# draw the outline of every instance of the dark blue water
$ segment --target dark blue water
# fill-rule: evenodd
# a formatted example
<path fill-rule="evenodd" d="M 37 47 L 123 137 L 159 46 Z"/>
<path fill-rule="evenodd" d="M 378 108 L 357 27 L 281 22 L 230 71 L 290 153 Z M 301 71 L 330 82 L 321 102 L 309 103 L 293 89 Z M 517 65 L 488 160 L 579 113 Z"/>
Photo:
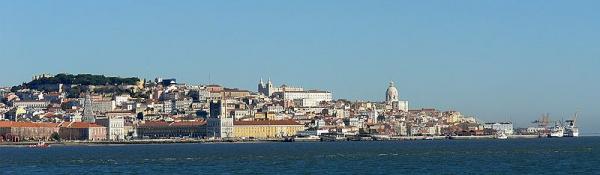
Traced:
<path fill-rule="evenodd" d="M 0 174 L 105 174 L 109 173 L 124 174 L 600 174 L 600 137 L 583 137 L 581 138 L 501 140 L 462 140 L 371 142 L 329 142 L 307 143 L 254 143 L 232 144 L 187 144 L 153 145 L 96 146 L 56 146 L 46 149 L 0 147 Z"/>

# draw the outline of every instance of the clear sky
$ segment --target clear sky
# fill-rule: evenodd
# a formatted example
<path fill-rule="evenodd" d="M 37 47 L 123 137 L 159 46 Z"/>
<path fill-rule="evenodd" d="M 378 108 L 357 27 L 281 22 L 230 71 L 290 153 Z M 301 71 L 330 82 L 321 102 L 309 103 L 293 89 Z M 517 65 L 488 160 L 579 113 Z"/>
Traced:
<path fill-rule="evenodd" d="M 14 85 L 30 80 L 33 74 L 66 72 L 71 73 L 92 73 L 118 76 L 163 77 L 194 84 L 207 83 L 210 75 L 213 83 L 254 90 L 260 77 L 271 78 L 278 85 L 282 83 L 333 91 L 335 98 L 362 99 L 382 101 L 389 81 L 395 81 L 401 97 L 410 101 L 411 108 L 429 107 L 458 110 L 486 121 L 512 120 L 523 127 L 547 111 L 554 119 L 566 118 L 576 111 L 581 111 L 580 124 L 584 133 L 600 132 L 600 21 L 600 1 L 500 1 L 348 1 L 166 1 L 18 1 L 0 0 L 0 86 Z"/>

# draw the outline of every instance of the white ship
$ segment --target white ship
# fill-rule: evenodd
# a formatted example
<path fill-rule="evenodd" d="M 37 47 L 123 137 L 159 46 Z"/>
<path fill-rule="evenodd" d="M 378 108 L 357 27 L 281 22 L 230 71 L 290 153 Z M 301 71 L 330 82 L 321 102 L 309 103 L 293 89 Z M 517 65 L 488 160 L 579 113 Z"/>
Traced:
<path fill-rule="evenodd" d="M 296 136 L 294 139 L 294 141 L 299 142 L 307 142 L 320 141 L 320 137 L 315 135 L 310 135 L 308 136 Z"/>
<path fill-rule="evenodd" d="M 508 136 L 503 132 L 497 132 L 495 138 L 498 139 L 502 140 L 507 139 L 508 139 Z"/>
<path fill-rule="evenodd" d="M 557 123 L 556 123 L 554 127 L 552 128 L 551 129 L 549 135 L 548 133 L 548 137 L 563 137 L 565 133 L 564 131 L 565 129 L 563 126 Z"/>
<path fill-rule="evenodd" d="M 578 116 L 578 113 L 575 113 L 575 115 L 573 119 L 571 120 L 567 120 L 565 121 L 567 124 L 565 128 L 564 137 L 578 137 L 579 135 L 579 130 L 577 126 L 576 125 L 576 120 Z"/>

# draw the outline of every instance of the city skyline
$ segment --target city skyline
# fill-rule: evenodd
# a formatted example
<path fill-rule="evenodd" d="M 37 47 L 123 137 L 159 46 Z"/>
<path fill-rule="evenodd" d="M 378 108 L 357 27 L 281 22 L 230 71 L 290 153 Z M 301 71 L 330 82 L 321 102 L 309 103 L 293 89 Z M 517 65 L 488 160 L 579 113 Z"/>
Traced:
<path fill-rule="evenodd" d="M 552 114 L 548 112 L 540 113 L 540 116 L 532 117 L 530 121 L 526 121 L 520 124 L 518 119 L 516 123 L 512 118 L 508 117 L 504 119 L 492 118 L 490 119 L 473 114 L 469 111 L 461 111 L 465 115 L 470 117 L 474 117 L 478 120 L 482 122 L 514 122 L 515 126 L 520 127 L 528 127 L 535 126 L 533 121 L 541 119 L 542 116 L 545 115 L 552 117 L 550 122 L 558 121 L 562 121 L 566 119 L 570 119 L 577 113 L 581 114 L 582 111 L 578 110 L 574 113 L 570 113 L 561 114 L 562 116 L 557 117 L 556 114 Z M 305 90 L 319 90 L 318 87 L 301 88 L 304 86 L 293 84 L 279 83 L 276 81 L 274 81 L 270 78 L 265 79 L 259 78 L 258 84 L 269 82 L 273 83 L 273 87 L 277 88 L 285 86 L 292 87 L 291 91 L 295 91 L 293 89 L 298 87 Z M 335 91 L 325 90 L 327 89 L 321 89 L 333 94 L 333 99 L 336 100 L 344 99 L 345 100 L 355 101 L 376 102 L 386 102 L 387 91 L 383 94 L 381 99 L 374 99 L 360 98 L 360 97 L 353 99 L 335 96 Z M 424 104 L 410 104 L 412 105 L 410 109 L 418 110 L 425 109 L 435 109 L 445 111 L 461 110 L 460 109 L 448 108 Z M 247 90 L 254 92 L 261 93 L 260 90 L 255 89 L 251 88 L 247 88 L 233 87 L 222 84 L 216 83 L 212 83 L 208 80 L 210 82 L 197 84 L 192 84 L 185 82 L 177 81 L 178 84 L 192 85 L 201 85 L 205 86 L 212 85 L 221 85 L 227 88 L 233 88 L 243 90 Z M 153 78 L 143 77 L 135 77 L 148 82 L 161 81 L 161 79 L 170 79 L 172 78 L 177 80 L 177 77 L 157 77 Z M 32 79 L 36 79 L 35 76 L 52 76 L 57 75 L 44 73 L 32 76 Z M 126 76 L 106 75 L 104 76 L 111 77 L 118 77 L 123 78 L 132 77 L 134 76 Z M 391 86 L 395 86 L 393 81 L 389 81 L 386 89 Z M 76 75 L 77 73 L 68 73 L 62 72 L 57 74 L 70 74 Z M 410 100 L 400 96 L 398 100 Z M 584 132 L 584 134 L 597 134 L 592 132 Z M 81 74 L 89 74 L 87 73 L 80 73 Z M 579 118 L 582 116 L 578 116 Z"/>
<path fill-rule="evenodd" d="M 597 46 L 600 16 L 594 11 L 599 2 L 585 1 L 575 4 L 536 1 L 515 3 L 516 2 L 390 2 L 364 3 L 353 1 L 342 4 L 322 2 L 318 5 L 303 2 L 254 4 L 249 2 L 227 3 L 212 2 L 206 3 L 178 4 L 158 1 L 153 3 L 116 2 L 111 3 L 77 2 L 61 3 L 43 2 L 32 4 L 20 2 L 2 3 L 0 10 L 0 58 L 5 66 L 0 77 L 0 86 L 14 86 L 30 80 L 32 75 L 47 72 L 89 73 L 128 77 L 127 76 L 176 78 L 181 82 L 192 84 L 207 84 L 210 78 L 213 83 L 255 91 L 256 83 L 260 77 L 271 77 L 276 84 L 289 84 L 332 91 L 335 98 L 360 99 L 382 102 L 388 81 L 394 81 L 402 99 L 411 100 L 411 107 L 433 107 L 441 109 L 455 109 L 488 121 L 513 121 L 517 124 L 524 125 L 536 119 L 543 113 L 550 113 L 554 119 L 565 119 L 577 111 L 581 111 L 582 133 L 597 133 L 600 122 L 598 104 L 600 84 L 594 75 L 600 74 Z"/>

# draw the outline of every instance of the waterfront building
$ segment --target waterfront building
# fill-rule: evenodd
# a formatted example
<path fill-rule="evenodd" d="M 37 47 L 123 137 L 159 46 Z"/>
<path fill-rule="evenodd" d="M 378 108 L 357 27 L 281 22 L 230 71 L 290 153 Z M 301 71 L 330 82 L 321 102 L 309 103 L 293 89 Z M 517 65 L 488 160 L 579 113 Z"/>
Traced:
<path fill-rule="evenodd" d="M 107 140 L 107 127 L 101 126 L 93 123 L 79 122 L 65 122 L 60 124 L 59 134 L 61 139 L 68 140 L 90 140 L 88 141 Z"/>
<path fill-rule="evenodd" d="M 512 135 L 514 132 L 513 128 L 513 124 L 510 122 L 494 122 L 492 123 L 485 123 L 483 126 L 484 129 L 488 129 L 489 130 L 502 132 L 507 135 Z M 494 133 L 489 133 L 492 134 L 496 134 Z"/>
<path fill-rule="evenodd" d="M 149 138 L 154 139 L 161 138 L 184 137 L 197 138 L 206 136 L 206 122 L 202 121 L 194 121 L 176 122 L 154 121 L 146 121 L 141 123 L 135 128 L 137 136 L 141 138 Z"/>
<path fill-rule="evenodd" d="M 123 140 L 125 139 L 124 118 L 121 116 L 115 116 L 111 117 L 102 117 L 96 118 L 96 124 L 106 127 L 107 127 L 107 139 L 112 140 Z"/>
<path fill-rule="evenodd" d="M 261 121 L 235 121 L 233 135 L 238 138 L 279 138 L 293 136 L 297 134 L 297 132 L 305 130 L 305 126 L 293 120 L 263 120 Z"/>
<path fill-rule="evenodd" d="M 207 119 L 206 132 L 207 136 L 213 138 L 226 138 L 233 137 L 233 132 L 234 120 L 232 115 L 228 115 L 224 99 L 217 101 L 211 101 L 210 104 L 209 118 Z"/>
<path fill-rule="evenodd" d="M 32 122 L 22 122 L 4 121 L 0 121 L 0 136 L 3 140 L 7 140 L 15 142 L 24 141 L 50 140 L 53 133 L 59 133 L 59 123 L 54 123 Z"/>

